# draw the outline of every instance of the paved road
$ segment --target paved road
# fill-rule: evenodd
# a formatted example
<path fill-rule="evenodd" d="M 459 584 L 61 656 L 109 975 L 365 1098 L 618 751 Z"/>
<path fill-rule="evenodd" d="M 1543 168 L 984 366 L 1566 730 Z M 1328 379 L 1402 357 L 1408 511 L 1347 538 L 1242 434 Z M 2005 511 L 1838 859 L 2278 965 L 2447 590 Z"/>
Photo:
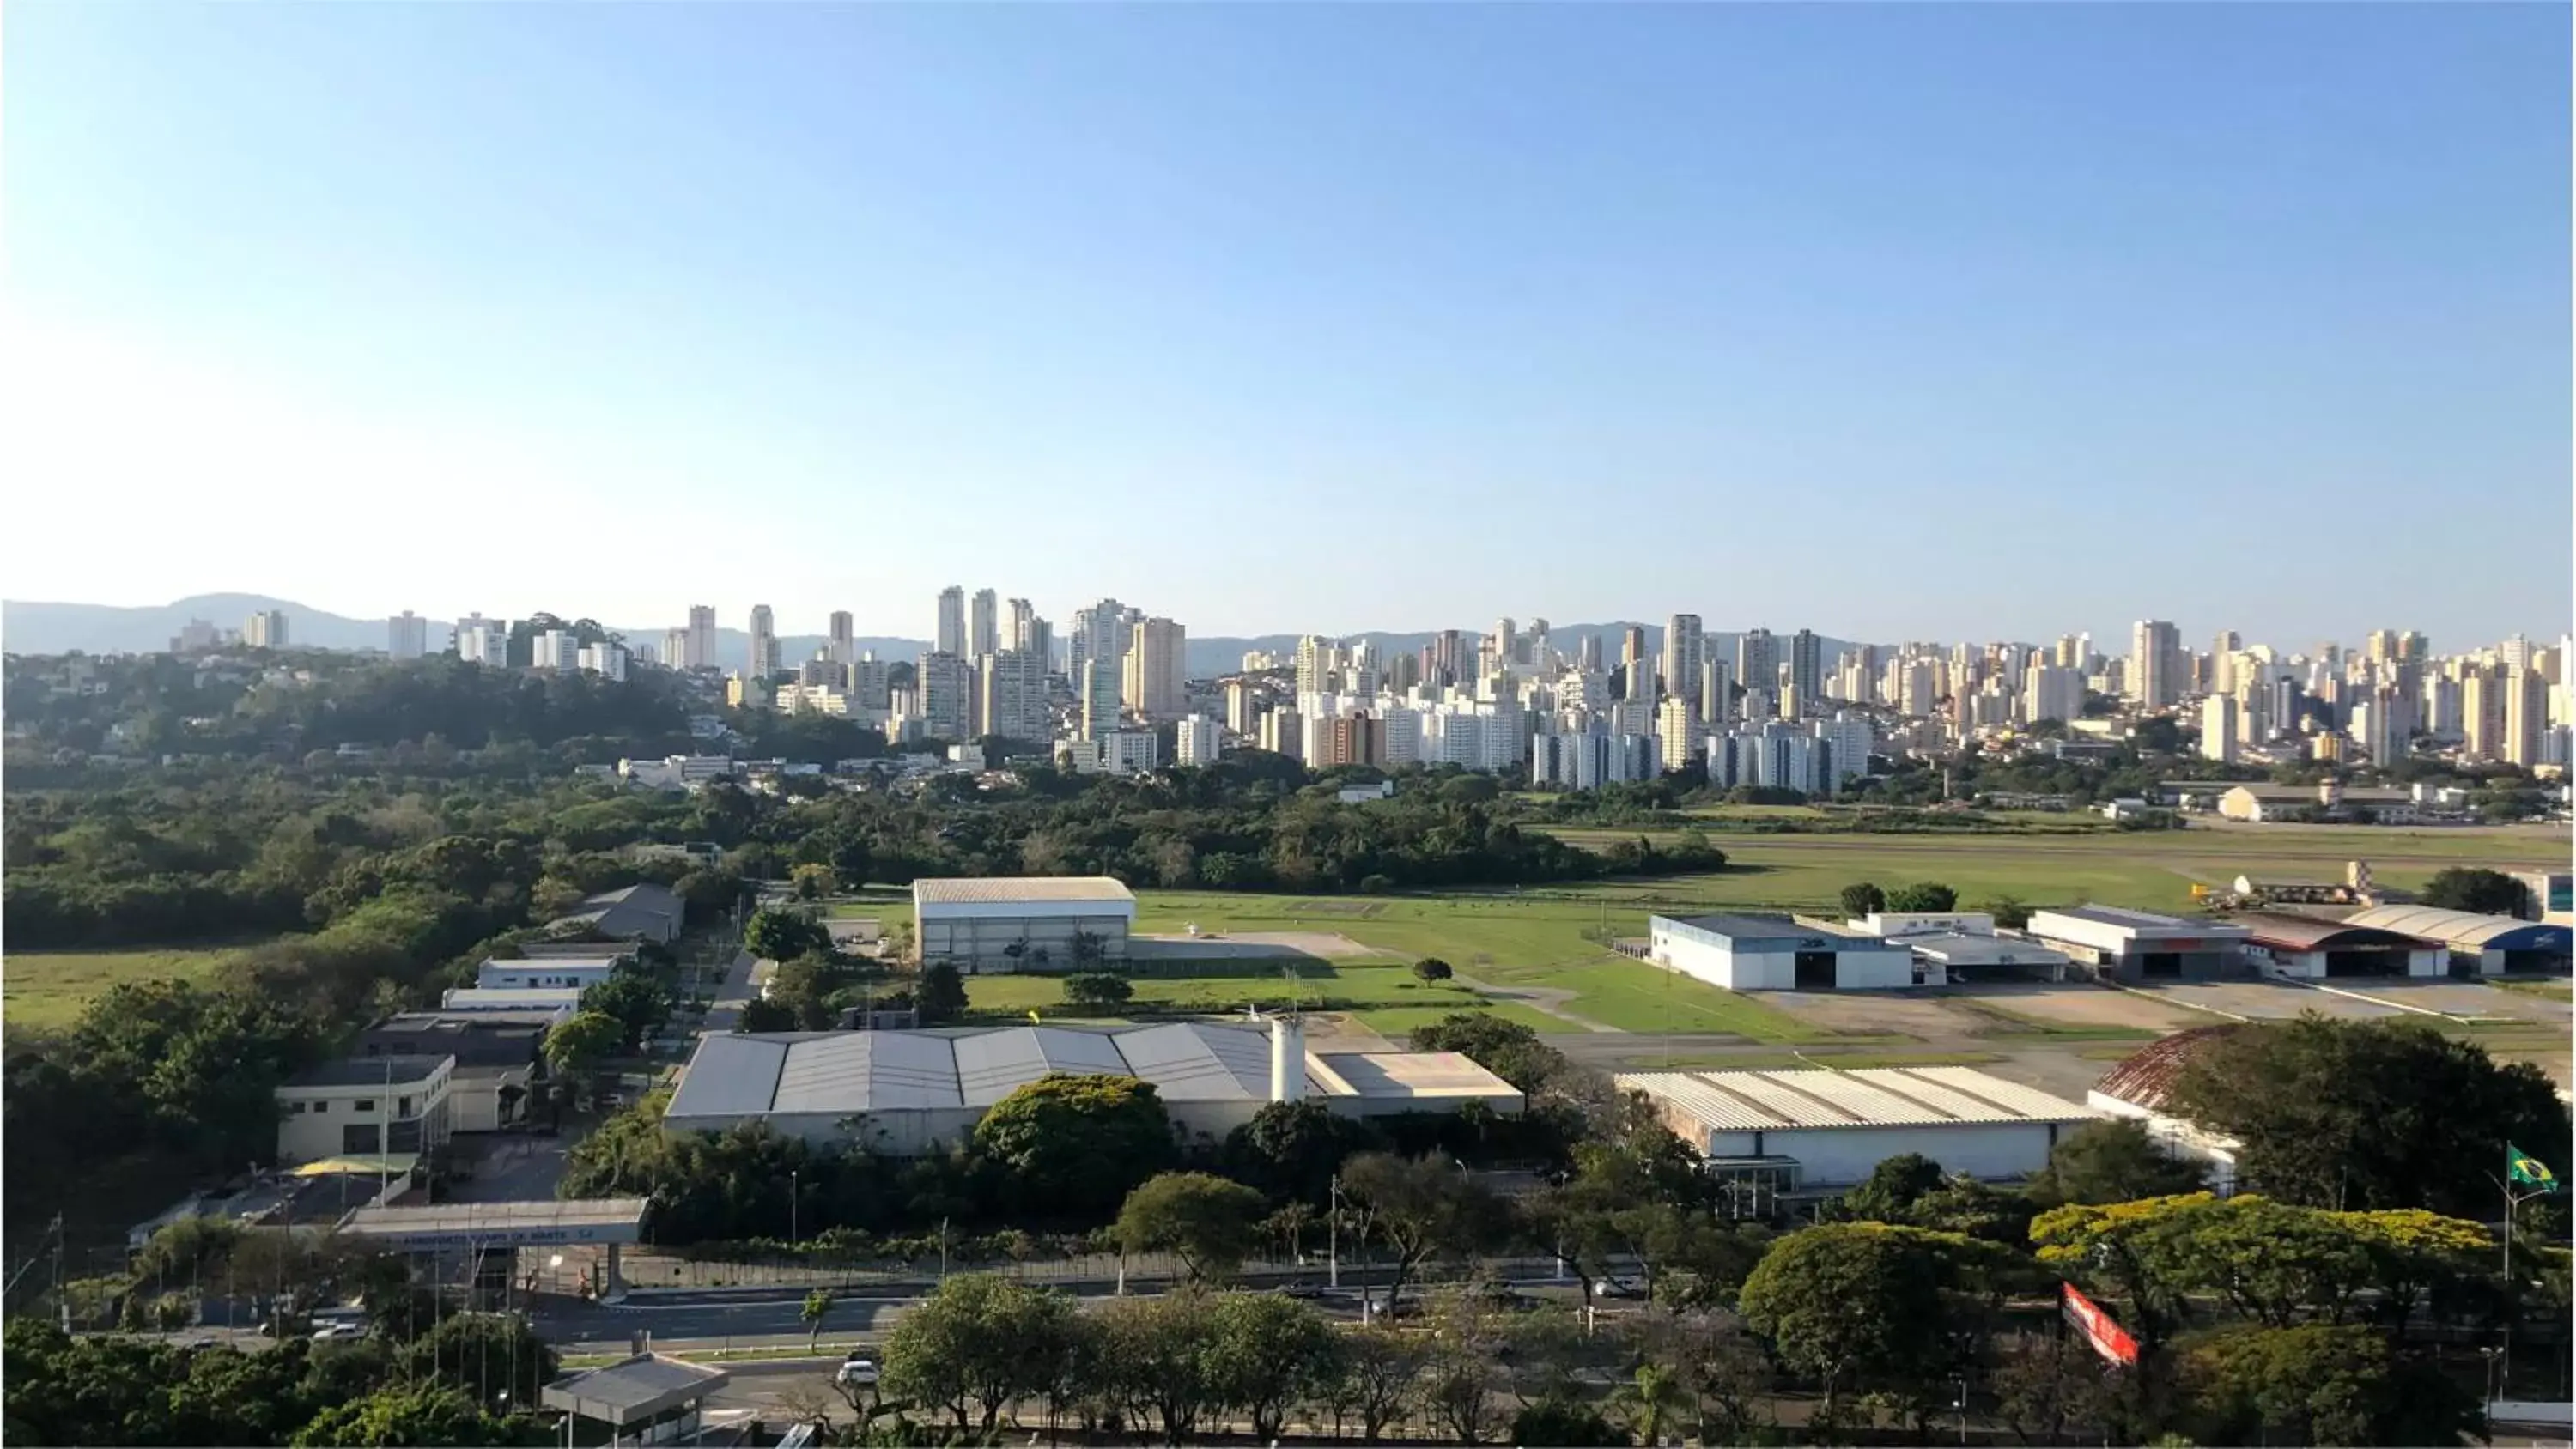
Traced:
<path fill-rule="evenodd" d="M 736 950 L 700 1026 L 703 1032 L 728 1032 L 735 1028 L 741 1011 L 753 997 L 751 977 L 756 960 L 749 950 Z"/>

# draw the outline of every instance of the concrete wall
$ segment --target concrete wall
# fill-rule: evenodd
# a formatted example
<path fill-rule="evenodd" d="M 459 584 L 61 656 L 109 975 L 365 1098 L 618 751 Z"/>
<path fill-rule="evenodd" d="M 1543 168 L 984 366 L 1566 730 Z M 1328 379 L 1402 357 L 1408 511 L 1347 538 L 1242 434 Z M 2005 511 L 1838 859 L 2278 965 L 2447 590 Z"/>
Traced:
<path fill-rule="evenodd" d="M 1908 988 L 1915 984 L 1912 953 L 1905 950 L 1862 950 L 1836 953 L 1835 984 L 1837 989 L 1873 989 Z"/>
<path fill-rule="evenodd" d="M 1799 1161 L 1802 1186 L 1832 1188 L 1862 1183 L 1882 1160 L 1916 1152 L 1939 1163 L 1948 1172 L 1963 1172 L 1987 1180 L 2026 1176 L 2044 1167 L 2059 1132 L 2072 1129 L 2045 1122 L 1770 1130 L 1758 1133 L 1732 1131 L 1706 1133 L 1707 1153 L 1712 1156 L 1786 1156 Z"/>

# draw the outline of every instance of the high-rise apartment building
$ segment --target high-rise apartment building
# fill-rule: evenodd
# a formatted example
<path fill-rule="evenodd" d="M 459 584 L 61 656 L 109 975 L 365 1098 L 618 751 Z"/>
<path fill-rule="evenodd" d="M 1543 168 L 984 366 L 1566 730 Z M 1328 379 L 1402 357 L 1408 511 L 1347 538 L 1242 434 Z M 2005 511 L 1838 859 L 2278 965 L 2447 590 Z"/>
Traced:
<path fill-rule="evenodd" d="M 1047 690 L 1047 673 L 1043 659 L 1030 651 L 1003 648 L 976 661 L 980 683 L 981 733 L 1018 741 L 1044 743 L 1053 737 Z"/>
<path fill-rule="evenodd" d="M 1669 696 L 1682 702 L 1686 710 L 1699 717 L 1698 687 L 1701 683 L 1702 665 L 1705 656 L 1702 620 L 1696 614 L 1673 614 L 1668 619 L 1661 655 L 1660 667 L 1663 690 Z"/>
<path fill-rule="evenodd" d="M 2143 711 L 2164 708 L 2181 702 L 2185 667 L 2178 629 L 2170 622 L 2148 620 L 2134 624 L 2130 665 L 2126 678 L 2132 698 Z"/>
<path fill-rule="evenodd" d="M 856 660 L 855 639 L 852 614 L 848 611 L 834 611 L 829 616 L 829 635 L 825 657 L 834 663 L 847 666 Z"/>
<path fill-rule="evenodd" d="M 1029 600 L 1022 598 L 1006 600 L 1000 648 L 1031 649 L 1037 617 Z"/>
<path fill-rule="evenodd" d="M 2467 671 L 2460 682 L 2463 751 L 2470 759 L 2501 762 L 2505 757 L 2505 681 L 2491 667 L 2476 667 Z"/>
<path fill-rule="evenodd" d="M 1698 677 L 1698 710 L 1703 723 L 1712 729 L 1721 728 L 1733 718 L 1733 684 L 1731 663 L 1703 647 L 1701 665 Z"/>
<path fill-rule="evenodd" d="M 968 651 L 965 609 L 965 595 L 962 586 L 952 585 L 941 590 L 937 597 L 937 610 L 933 652 L 964 658 Z"/>
<path fill-rule="evenodd" d="M 916 691 L 924 729 L 930 737 L 961 744 L 970 740 L 975 707 L 973 670 L 965 658 L 949 651 L 935 650 L 921 656 L 916 665 Z"/>
<path fill-rule="evenodd" d="M 537 632 L 532 639 L 532 667 L 538 670 L 562 673 L 572 672 L 579 667 L 580 645 L 577 636 L 568 630 L 555 629 Z"/>
<path fill-rule="evenodd" d="M 718 667 L 716 610 L 711 606 L 697 605 L 690 608 L 688 618 L 688 634 L 682 667 L 689 669 L 709 669 Z"/>
<path fill-rule="evenodd" d="M 1294 673 L 1295 692 L 1301 700 L 1307 695 L 1331 692 L 1342 661 L 1342 652 L 1336 644 L 1320 636 L 1307 635 L 1300 638 L 1295 650 Z"/>
<path fill-rule="evenodd" d="M 1627 626 L 1622 633 L 1621 666 L 1624 677 L 1623 699 L 1652 702 L 1656 697 L 1655 681 L 1653 676 L 1654 662 L 1647 649 L 1645 629 L 1640 626 Z"/>
<path fill-rule="evenodd" d="M 1705 735 L 1694 700 L 1680 692 L 1664 698 L 1656 710 L 1656 734 L 1662 767 L 1665 772 L 1679 771 L 1703 754 Z"/>
<path fill-rule="evenodd" d="M 2075 668 L 2054 664 L 2034 664 L 2025 672 L 2020 723 L 2027 725 L 2043 720 L 2069 722 L 2081 716 L 2085 687 L 2082 675 Z"/>
<path fill-rule="evenodd" d="M 1596 674 L 1604 672 L 1603 650 L 1599 634 L 1585 634 L 1578 645 L 1577 668 L 1583 672 Z"/>
<path fill-rule="evenodd" d="M 2201 757 L 2224 763 L 2233 764 L 2238 757 L 2239 737 L 2237 715 L 2238 704 L 2234 695 L 2212 693 L 2202 700 L 2199 751 Z"/>
<path fill-rule="evenodd" d="M 1121 717 L 1122 671 L 1119 664 L 1105 658 L 1093 657 L 1085 660 L 1076 679 L 1080 734 L 1084 740 L 1095 740 L 1119 727 Z"/>
<path fill-rule="evenodd" d="M 1153 617 L 1139 623 L 1125 661 L 1122 697 L 1128 707 L 1149 720 L 1176 719 L 1183 711 L 1186 698 L 1185 629 L 1169 618 Z"/>
<path fill-rule="evenodd" d="M 2548 723 L 2548 686 L 2538 671 L 2528 667 L 2508 666 L 2503 682 L 2502 758 L 2507 762 L 2528 769 L 2543 763 L 2543 741 Z"/>
<path fill-rule="evenodd" d="M 508 625 L 506 620 L 486 619 L 477 612 L 456 622 L 453 632 L 453 647 L 461 662 L 485 664 L 494 667 L 502 667 L 507 663 Z"/>
<path fill-rule="evenodd" d="M 1766 628 L 1755 628 L 1746 631 L 1738 637 L 1736 653 L 1736 673 L 1738 682 L 1749 691 L 1761 691 L 1767 699 L 1776 699 L 1780 687 L 1779 674 L 1780 657 L 1778 639 Z"/>
<path fill-rule="evenodd" d="M 289 643 L 289 630 L 287 618 L 280 610 L 265 610 L 250 614 L 242 632 L 242 643 L 249 648 L 280 650 L 287 648 Z"/>
<path fill-rule="evenodd" d="M 1789 654 L 1790 684 L 1800 714 L 1818 714 L 1823 696 L 1824 674 L 1820 639 L 1812 630 L 1801 628 L 1791 637 Z"/>
<path fill-rule="evenodd" d="M 2349 734 L 2374 765 L 2384 768 L 2409 758 L 2416 714 L 2413 703 L 2402 691 L 2382 685 L 2352 707 Z M 2394 660 L 2393 646 L 2388 658 Z"/>
<path fill-rule="evenodd" d="M 577 654 L 577 667 L 584 671 L 595 673 L 612 682 L 623 682 L 628 676 L 629 651 L 617 644 L 604 641 L 579 647 Z"/>
<path fill-rule="evenodd" d="M 423 658 L 427 652 L 427 621 L 406 609 L 403 613 L 388 620 L 388 654 L 395 660 L 409 660 Z"/>
<path fill-rule="evenodd" d="M 773 610 L 767 604 L 757 604 L 751 609 L 749 619 L 749 650 L 746 674 L 754 683 L 770 685 L 782 667 L 780 643 L 775 631 Z"/>
<path fill-rule="evenodd" d="M 2371 630 L 2364 639 L 2368 660 L 2374 665 L 2388 665 L 2396 663 L 2400 656 L 2400 632 L 2392 629 Z"/>
<path fill-rule="evenodd" d="M 977 591 L 972 598 L 969 619 L 969 654 L 978 657 L 996 652 L 1000 646 L 998 624 L 998 605 L 996 591 L 986 588 Z"/>
<path fill-rule="evenodd" d="M 1218 722 L 1205 715 L 1185 715 L 1175 726 L 1175 747 L 1173 763 L 1179 766 L 1207 766 L 1217 762 L 1220 750 L 1220 734 Z"/>
<path fill-rule="evenodd" d="M 668 628 L 663 634 L 659 660 L 665 667 L 675 670 L 685 669 L 690 640 L 690 632 L 684 625 Z"/>
<path fill-rule="evenodd" d="M 1382 766 L 1385 762 L 1385 732 L 1383 722 L 1364 710 L 1315 721 L 1313 732 L 1315 747 L 1306 763 L 1312 768 L 1320 769 L 1338 766 Z"/>

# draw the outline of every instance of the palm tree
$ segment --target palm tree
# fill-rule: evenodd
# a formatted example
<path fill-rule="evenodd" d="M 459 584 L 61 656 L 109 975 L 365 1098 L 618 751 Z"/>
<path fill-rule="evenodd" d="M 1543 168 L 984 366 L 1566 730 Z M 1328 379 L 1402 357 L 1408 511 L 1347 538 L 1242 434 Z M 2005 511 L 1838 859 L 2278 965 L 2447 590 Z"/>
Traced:
<path fill-rule="evenodd" d="M 1676 1369 L 1652 1362 L 1639 1365 L 1629 1383 L 1621 1386 L 1613 1398 L 1646 1445 L 1661 1444 L 1667 1426 L 1689 1408 L 1693 1400 Z"/>
<path fill-rule="evenodd" d="M 820 1332 L 825 1318 L 833 1305 L 834 1299 L 829 1290 L 816 1287 L 807 1294 L 802 1306 L 800 1316 L 809 1329 L 809 1353 L 814 1351 L 818 1345 Z"/>

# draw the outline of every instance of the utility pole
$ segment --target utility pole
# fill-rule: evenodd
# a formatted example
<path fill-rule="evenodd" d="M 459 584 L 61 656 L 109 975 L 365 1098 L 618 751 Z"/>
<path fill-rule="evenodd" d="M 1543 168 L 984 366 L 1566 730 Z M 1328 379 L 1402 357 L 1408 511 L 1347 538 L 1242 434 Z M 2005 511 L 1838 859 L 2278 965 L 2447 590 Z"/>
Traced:
<path fill-rule="evenodd" d="M 53 1237 L 53 1293 L 56 1303 L 59 1326 L 66 1335 L 71 1332 L 71 1319 L 68 1302 L 64 1292 L 63 1263 L 65 1248 L 65 1226 L 62 1214 L 58 1211 L 54 1216 L 50 1226 Z"/>
<path fill-rule="evenodd" d="M 1328 1221 L 1328 1287 L 1337 1290 L 1339 1286 L 1338 1229 L 1341 1212 L 1341 1192 L 1337 1173 L 1330 1178 Z"/>

